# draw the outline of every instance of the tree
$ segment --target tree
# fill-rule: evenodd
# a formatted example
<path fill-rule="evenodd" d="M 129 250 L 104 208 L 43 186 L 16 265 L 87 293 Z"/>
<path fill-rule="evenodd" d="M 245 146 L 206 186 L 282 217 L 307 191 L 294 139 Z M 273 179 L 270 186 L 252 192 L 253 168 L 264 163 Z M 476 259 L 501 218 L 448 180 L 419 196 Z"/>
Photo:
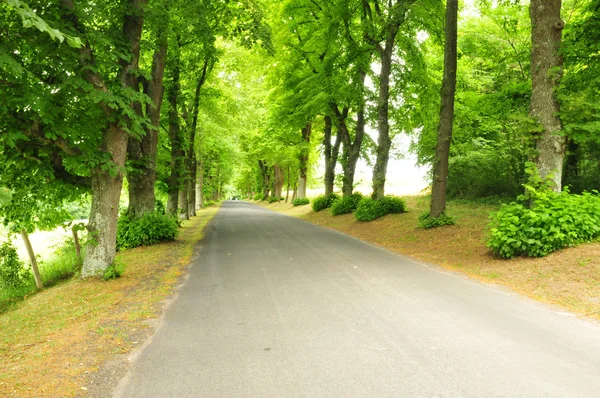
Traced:
<path fill-rule="evenodd" d="M 532 47 L 531 54 L 532 88 L 530 115 L 539 125 L 539 130 L 535 132 L 537 153 L 536 164 L 542 179 L 552 176 L 553 190 L 560 192 L 562 188 L 562 175 L 566 144 L 565 136 L 561 134 L 562 127 L 559 115 L 560 108 L 555 92 L 562 76 L 562 67 L 563 61 L 559 51 L 564 23 L 561 18 L 561 0 L 532 0 L 530 6 L 530 15 L 532 27 L 531 40 Z"/>
<path fill-rule="evenodd" d="M 441 92 L 441 103 L 435 161 L 433 168 L 433 183 L 430 212 L 429 214 L 430 218 L 437 218 L 444 215 L 446 207 L 446 191 L 448 171 L 449 151 L 451 145 L 454 114 L 454 100 L 456 87 L 457 51 L 457 30 L 458 8 L 458 0 L 447 0 L 446 7 L 445 45 L 444 48 L 444 68 Z"/>
<path fill-rule="evenodd" d="M 416 0 L 397 0 L 390 2 L 382 8 L 377 1 L 372 5 L 368 2 L 364 3 L 366 8 L 365 12 L 368 16 L 366 35 L 373 46 L 381 64 L 381 69 L 379 75 L 377 110 L 378 141 L 376 161 L 373 170 L 373 189 L 372 198 L 381 199 L 385 193 L 385 185 L 391 142 L 389 127 L 389 107 L 390 77 L 392 69 L 392 59 L 395 47 L 396 37 L 400 28 L 405 21 L 410 8 Z"/>

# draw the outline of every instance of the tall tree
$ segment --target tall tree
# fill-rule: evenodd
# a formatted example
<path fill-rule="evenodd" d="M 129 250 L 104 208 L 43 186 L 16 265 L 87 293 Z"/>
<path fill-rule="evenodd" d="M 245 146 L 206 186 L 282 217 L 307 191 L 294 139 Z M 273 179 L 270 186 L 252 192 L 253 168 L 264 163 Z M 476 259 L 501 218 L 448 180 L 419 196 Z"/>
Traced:
<path fill-rule="evenodd" d="M 364 1 L 365 12 L 369 18 L 364 20 L 368 25 L 366 35 L 379 57 L 380 67 L 377 106 L 377 122 L 378 136 L 377 155 L 373 171 L 372 185 L 373 189 L 372 197 L 377 200 L 385 195 L 385 185 L 391 142 L 389 127 L 389 113 L 390 79 L 392 68 L 392 60 L 395 48 L 396 38 L 400 28 L 405 21 L 409 10 L 416 0 L 391 0 L 383 7 L 377 0 L 372 3 Z"/>
<path fill-rule="evenodd" d="M 563 60 L 559 52 L 564 24 L 561 18 L 561 0 L 532 0 L 530 6 L 530 15 L 532 27 L 531 38 L 532 47 L 531 56 L 532 92 L 530 110 L 531 117 L 535 119 L 540 127 L 536 134 L 536 141 L 537 155 L 535 161 L 541 177 L 546 178 L 552 175 L 553 189 L 560 192 L 562 188 L 562 175 L 566 144 L 565 136 L 561 134 L 562 127 L 559 115 L 560 107 L 555 92 L 562 76 L 562 70 Z"/>
<path fill-rule="evenodd" d="M 128 161 L 129 171 L 127 175 L 128 183 L 129 202 L 128 213 L 135 216 L 140 216 L 146 213 L 154 211 L 155 205 L 156 160 L 159 128 L 164 89 L 163 79 L 165 70 L 168 46 L 168 36 L 170 24 L 170 15 L 166 2 L 155 2 L 150 9 L 152 23 L 154 53 L 153 53 L 149 79 L 140 78 L 144 93 L 148 96 L 149 100 L 145 108 L 145 114 L 149 119 L 149 123 L 145 128 L 145 134 L 140 137 L 129 137 L 128 144 Z"/>
<path fill-rule="evenodd" d="M 447 0 L 446 5 L 446 13 L 444 59 L 444 68 L 441 92 L 441 102 L 435 160 L 433 167 L 433 182 L 430 212 L 430 217 L 435 218 L 439 217 L 445 213 L 446 207 L 447 182 L 448 172 L 449 152 L 451 143 L 454 117 L 454 108 L 456 85 L 457 61 L 457 30 L 458 8 L 458 0 Z"/>

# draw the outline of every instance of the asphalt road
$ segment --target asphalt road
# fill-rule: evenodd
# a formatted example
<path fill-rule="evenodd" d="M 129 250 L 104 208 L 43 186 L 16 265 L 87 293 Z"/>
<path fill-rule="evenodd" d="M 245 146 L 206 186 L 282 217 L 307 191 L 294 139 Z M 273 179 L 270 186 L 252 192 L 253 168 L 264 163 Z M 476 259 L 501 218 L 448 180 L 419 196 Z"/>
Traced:
<path fill-rule="evenodd" d="M 430 267 L 374 247 L 344 235 L 243 202 L 226 202 L 209 228 L 200 253 L 190 271 L 190 277 L 166 313 L 164 323 L 115 394 L 121 397 L 551 397 L 600 397 L 600 327 L 512 294 Z"/>

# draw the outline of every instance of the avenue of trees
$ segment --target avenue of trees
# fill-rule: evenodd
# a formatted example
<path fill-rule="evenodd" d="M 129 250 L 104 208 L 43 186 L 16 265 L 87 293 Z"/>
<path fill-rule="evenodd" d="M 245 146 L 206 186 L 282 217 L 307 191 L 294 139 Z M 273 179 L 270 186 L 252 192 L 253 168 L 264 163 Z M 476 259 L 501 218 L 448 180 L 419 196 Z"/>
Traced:
<path fill-rule="evenodd" d="M 321 182 L 327 198 L 337 190 L 344 199 L 354 195 L 357 162 L 362 159 L 372 166 L 372 201 L 386 201 L 386 179 L 389 159 L 400 151 L 413 150 L 420 164 L 431 166 L 431 210 L 421 218 L 429 226 L 453 223 L 446 213 L 447 197 L 479 198 L 493 195 L 515 199 L 527 187 L 529 207 L 534 208 L 541 189 L 557 193 L 568 187 L 560 203 L 567 207 L 579 202 L 564 197 L 600 188 L 600 0 L 477 0 L 464 3 L 457 0 L 104 0 L 0 0 L 0 12 L 0 214 L 9 230 L 25 236 L 36 229 L 50 229 L 74 219 L 67 204 L 90 204 L 82 277 L 100 275 L 115 261 L 119 211 L 134 220 L 164 209 L 166 214 L 188 219 L 209 201 L 221 200 L 227 193 L 259 199 L 304 199 L 320 158 L 326 170 Z M 586 235 L 552 244 L 559 247 L 590 239 L 600 234 L 597 228 Z M 506 257 L 526 252 L 520 245 L 513 250 L 493 249 Z M 399 135 L 411 136 L 411 148 L 398 148 Z M 129 201 L 126 209 L 118 207 L 124 189 Z M 586 204 L 598 196 L 584 194 Z M 541 249 L 528 254 L 547 254 Z"/>

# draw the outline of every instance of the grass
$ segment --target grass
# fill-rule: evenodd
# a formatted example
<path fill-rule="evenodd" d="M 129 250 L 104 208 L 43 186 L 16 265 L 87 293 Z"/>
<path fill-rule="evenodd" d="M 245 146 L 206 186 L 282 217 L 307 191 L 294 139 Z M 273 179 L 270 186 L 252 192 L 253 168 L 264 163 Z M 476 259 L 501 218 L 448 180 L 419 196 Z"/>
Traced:
<path fill-rule="evenodd" d="M 54 252 L 45 260 L 38 263 L 42 280 L 45 288 L 51 287 L 59 283 L 72 277 L 80 268 L 80 262 L 77 257 L 74 246 L 68 245 L 59 245 Z M 23 285 L 17 287 L 3 288 L 0 292 L 0 314 L 8 310 L 14 305 L 25 298 L 35 294 L 37 291 L 33 275 L 30 271 Z"/>
<path fill-rule="evenodd" d="M 115 354 L 125 353 L 140 345 L 152 332 L 147 320 L 161 314 L 164 300 L 172 294 L 191 259 L 197 243 L 202 237 L 204 228 L 217 211 L 217 206 L 198 211 L 198 217 L 184 223 L 176 241 L 128 250 L 118 253 L 117 260 L 127 265 L 124 275 L 120 278 L 106 282 L 98 279 L 81 280 L 76 278 L 68 280 L 15 304 L 0 317 L 0 397 L 28 397 L 51 396 L 69 397 L 79 395 L 92 388 L 94 381 L 94 376 L 104 362 Z"/>
<path fill-rule="evenodd" d="M 389 215 L 369 223 L 357 223 L 352 214 L 333 217 L 328 211 L 315 213 L 305 206 L 293 208 L 285 203 L 262 205 L 268 208 L 301 218 L 315 224 L 334 229 L 402 254 L 464 274 L 484 282 L 505 286 L 519 293 L 539 301 L 560 306 L 576 314 L 600 319 L 600 243 L 590 243 L 558 251 L 543 258 L 519 258 L 504 260 L 495 258 L 486 247 L 488 215 L 500 207 L 497 203 L 461 201 L 449 202 L 448 213 L 456 220 L 456 225 L 427 230 L 418 228 L 418 216 L 428 210 L 429 197 L 415 197 L 407 197 L 408 213 Z"/>

